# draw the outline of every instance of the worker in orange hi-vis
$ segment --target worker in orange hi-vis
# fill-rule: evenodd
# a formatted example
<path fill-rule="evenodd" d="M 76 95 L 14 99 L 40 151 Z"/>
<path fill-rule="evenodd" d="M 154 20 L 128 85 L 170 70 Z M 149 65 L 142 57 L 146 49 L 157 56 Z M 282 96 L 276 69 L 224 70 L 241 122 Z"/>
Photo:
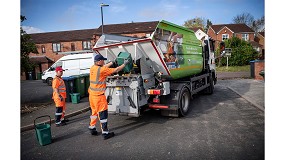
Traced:
<path fill-rule="evenodd" d="M 98 133 L 95 126 L 96 124 L 97 118 L 99 118 L 101 126 L 102 134 L 104 140 L 112 137 L 115 135 L 114 132 L 109 132 L 107 125 L 108 111 L 108 107 L 107 100 L 105 95 L 106 85 L 106 78 L 110 75 L 118 72 L 122 70 L 127 64 L 131 63 L 131 60 L 126 59 L 124 60 L 124 64 L 121 65 L 116 68 L 109 68 L 116 62 L 112 62 L 105 64 L 104 60 L 107 60 L 107 58 L 104 58 L 101 54 L 97 54 L 94 58 L 94 64 L 90 69 L 90 85 L 88 90 L 89 94 L 89 99 L 90 105 L 92 112 L 90 118 L 90 123 L 89 128 L 91 132 L 92 135 L 97 135 Z"/>
<path fill-rule="evenodd" d="M 63 71 L 62 67 L 56 67 L 56 71 L 55 69 L 56 74 L 55 78 L 54 78 L 52 83 L 53 93 L 52 99 L 54 100 L 56 108 L 55 117 L 55 123 L 57 127 L 59 126 L 66 125 L 66 121 L 64 118 L 66 106 L 65 102 L 66 96 L 66 89 L 65 84 L 61 76 L 63 75 Z"/>

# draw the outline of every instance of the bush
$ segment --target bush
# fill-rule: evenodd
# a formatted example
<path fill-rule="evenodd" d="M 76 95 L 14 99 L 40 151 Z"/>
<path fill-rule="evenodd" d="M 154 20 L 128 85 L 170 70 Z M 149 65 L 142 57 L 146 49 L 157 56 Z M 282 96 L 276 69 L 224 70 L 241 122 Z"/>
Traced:
<path fill-rule="evenodd" d="M 226 48 L 231 48 L 232 50 L 231 57 L 229 57 L 228 64 L 230 66 L 240 66 L 249 65 L 251 60 L 253 60 L 257 58 L 258 57 L 258 53 L 252 46 L 249 42 L 242 40 L 236 37 L 233 37 L 233 38 L 226 40 L 225 43 Z M 226 57 L 222 57 L 224 58 L 221 58 L 221 65 L 225 66 L 226 64 Z M 220 49 L 219 48 L 216 50 L 216 54 L 220 53 Z"/>

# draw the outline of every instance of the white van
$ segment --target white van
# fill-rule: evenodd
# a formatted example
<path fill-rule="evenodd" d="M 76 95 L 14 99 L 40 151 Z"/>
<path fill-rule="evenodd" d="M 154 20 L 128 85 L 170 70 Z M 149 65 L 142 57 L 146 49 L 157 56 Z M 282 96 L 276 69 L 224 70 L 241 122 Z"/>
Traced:
<path fill-rule="evenodd" d="M 91 67 L 94 63 L 94 55 L 95 57 L 96 53 L 86 53 L 84 54 L 78 54 L 68 55 L 64 56 L 57 61 L 49 68 L 45 71 L 43 72 L 42 76 L 42 80 L 43 82 L 49 84 L 47 85 L 52 85 L 52 81 L 56 74 L 55 72 L 55 68 L 59 66 L 63 66 L 61 67 L 65 70 L 63 73 L 62 77 L 66 77 L 74 75 L 78 75 L 88 73 L 90 73 L 90 69 Z"/>

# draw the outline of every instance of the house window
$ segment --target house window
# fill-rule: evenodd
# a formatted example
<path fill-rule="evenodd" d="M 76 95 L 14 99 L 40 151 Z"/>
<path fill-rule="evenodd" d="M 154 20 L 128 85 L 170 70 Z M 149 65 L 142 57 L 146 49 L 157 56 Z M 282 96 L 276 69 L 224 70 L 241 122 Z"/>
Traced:
<path fill-rule="evenodd" d="M 73 43 L 71 43 L 71 51 L 75 51 L 75 44 Z"/>
<path fill-rule="evenodd" d="M 43 53 L 47 52 L 45 50 L 45 46 L 43 44 L 41 47 L 42 54 Z"/>
<path fill-rule="evenodd" d="M 247 41 L 249 40 L 249 35 L 247 34 L 242 34 L 242 40 Z"/>
<path fill-rule="evenodd" d="M 53 50 L 53 52 L 60 52 L 61 50 L 61 44 L 59 43 L 54 43 L 52 44 Z"/>
<path fill-rule="evenodd" d="M 83 49 L 86 50 L 87 49 L 91 49 L 91 42 L 89 41 L 83 41 L 83 45 L 82 43 L 83 47 Z"/>
<path fill-rule="evenodd" d="M 229 34 L 222 34 L 222 39 L 223 41 L 227 39 L 229 39 Z"/>

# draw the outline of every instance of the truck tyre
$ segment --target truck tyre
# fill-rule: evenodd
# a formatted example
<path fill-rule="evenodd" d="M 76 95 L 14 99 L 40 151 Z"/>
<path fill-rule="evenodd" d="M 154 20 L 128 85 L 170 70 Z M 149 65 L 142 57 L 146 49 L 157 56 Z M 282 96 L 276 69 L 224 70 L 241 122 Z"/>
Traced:
<path fill-rule="evenodd" d="M 48 78 L 47 79 L 47 83 L 50 87 L 52 84 L 52 78 L 50 77 Z"/>
<path fill-rule="evenodd" d="M 183 86 L 180 93 L 178 103 L 179 111 L 179 115 L 182 116 L 186 116 L 189 110 L 190 106 L 190 97 L 191 99 L 190 93 L 187 87 L 185 86 Z"/>

